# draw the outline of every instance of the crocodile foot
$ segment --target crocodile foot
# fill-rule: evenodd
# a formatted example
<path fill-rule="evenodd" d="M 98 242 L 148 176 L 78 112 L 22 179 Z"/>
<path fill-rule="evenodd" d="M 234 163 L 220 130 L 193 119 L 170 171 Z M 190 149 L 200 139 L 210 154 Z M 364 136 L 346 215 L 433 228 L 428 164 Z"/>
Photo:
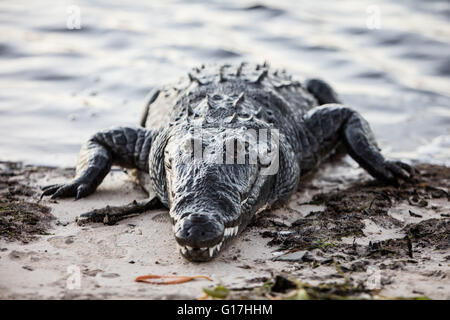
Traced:
<path fill-rule="evenodd" d="M 75 180 L 71 182 L 66 184 L 55 184 L 46 186 L 42 188 L 41 200 L 45 196 L 51 195 L 51 199 L 61 198 L 68 197 L 75 197 L 75 201 L 90 194 L 94 192 L 96 187 L 91 184 L 82 182 Z"/>
<path fill-rule="evenodd" d="M 382 168 L 377 168 L 381 176 L 382 174 L 382 180 L 383 180 L 396 186 L 400 185 L 399 184 L 399 179 L 406 180 L 410 180 L 413 176 L 418 175 L 418 171 L 414 167 L 400 161 L 385 161 L 382 166 Z"/>
<path fill-rule="evenodd" d="M 139 214 L 149 210 L 158 209 L 163 207 L 162 203 L 156 197 L 150 200 L 145 202 L 138 202 L 135 200 L 127 205 L 121 206 L 107 206 L 103 208 L 99 209 L 95 209 L 89 212 L 81 214 L 80 216 L 76 218 L 76 221 L 79 226 L 92 222 L 96 223 L 100 223 L 102 222 L 107 225 L 113 225 L 119 221 L 124 219 L 130 216 Z"/>

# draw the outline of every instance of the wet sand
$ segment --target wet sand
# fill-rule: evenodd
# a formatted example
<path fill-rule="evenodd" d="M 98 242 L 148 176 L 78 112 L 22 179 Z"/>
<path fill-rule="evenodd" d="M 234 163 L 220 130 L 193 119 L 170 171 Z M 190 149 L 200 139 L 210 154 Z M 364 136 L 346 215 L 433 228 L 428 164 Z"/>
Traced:
<path fill-rule="evenodd" d="M 54 217 L 47 229 L 34 233 L 32 239 L 25 228 L 15 236 L 2 236 L 0 243 L 0 297 L 4 299 L 117 299 L 196 299 L 204 296 L 203 288 L 213 288 L 220 285 L 229 289 L 228 298 L 350 298 L 415 298 L 450 299 L 450 243 L 448 237 L 450 226 L 448 192 L 450 177 L 449 168 L 424 165 L 420 169 L 424 178 L 410 185 L 404 185 L 398 189 L 377 184 L 351 161 L 329 164 L 313 179 L 294 195 L 287 205 L 264 213 L 226 249 L 214 261 L 206 263 L 192 263 L 181 257 L 177 251 L 166 209 L 151 211 L 119 222 L 115 225 L 91 224 L 79 227 L 74 220 L 81 213 L 109 205 L 119 205 L 146 198 L 145 194 L 121 171 L 113 171 L 105 180 L 96 193 L 82 200 L 41 200 L 38 205 L 50 208 Z M 23 201 L 36 204 L 39 200 L 39 186 L 68 180 L 74 170 L 31 167 L 17 168 L 3 165 L 2 176 L 8 188 L 2 188 L 10 202 Z M 182 284 L 162 286 L 134 282 L 135 277 L 148 274 L 191 276 L 204 275 L 212 278 L 213 282 L 202 279 Z M 271 290 L 278 275 L 297 282 L 300 289 Z M 80 287 L 71 287 L 74 269 L 80 271 Z"/>

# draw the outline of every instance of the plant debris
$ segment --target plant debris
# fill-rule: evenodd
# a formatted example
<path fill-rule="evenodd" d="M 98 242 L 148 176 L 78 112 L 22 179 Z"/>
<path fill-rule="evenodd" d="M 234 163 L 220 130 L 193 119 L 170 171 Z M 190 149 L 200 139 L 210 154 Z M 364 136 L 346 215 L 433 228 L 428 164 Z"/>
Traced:
<path fill-rule="evenodd" d="M 230 290 L 222 285 L 219 285 L 213 288 L 203 288 L 203 292 L 205 293 L 206 297 L 202 297 L 201 299 L 203 300 L 207 298 L 208 297 L 220 299 L 224 299 L 227 298 L 230 293 Z"/>
<path fill-rule="evenodd" d="M 421 173 L 415 180 L 405 183 L 399 188 L 382 184 L 376 181 L 358 183 L 346 189 L 333 192 L 316 194 L 309 204 L 320 205 L 325 205 L 326 209 L 322 211 L 312 212 L 304 218 L 298 219 L 289 226 L 277 225 L 275 230 L 262 231 L 261 235 L 266 238 L 271 238 L 268 244 L 274 246 L 279 246 L 281 250 L 288 250 L 292 252 L 299 250 L 311 251 L 317 249 L 323 252 L 334 252 L 344 248 L 348 250 L 354 250 L 358 249 L 356 245 L 347 245 L 340 242 L 345 237 L 364 238 L 365 221 L 369 220 L 384 228 L 403 228 L 404 233 L 411 234 L 411 240 L 420 241 L 423 245 L 434 246 L 438 248 L 447 248 L 450 240 L 446 236 L 449 232 L 449 220 L 441 214 L 444 219 L 431 219 L 407 225 L 387 213 L 394 204 L 414 198 L 418 202 L 440 198 L 449 200 L 448 189 L 450 185 L 450 168 L 430 165 L 421 165 L 417 167 Z M 366 249 L 367 256 L 371 256 L 376 252 L 385 255 L 399 252 L 392 248 L 392 244 L 407 249 L 406 239 L 393 239 L 381 245 L 373 242 Z M 268 216 L 262 216 L 252 226 L 267 227 L 268 223 L 263 221 Z M 423 216 L 409 210 L 409 215 L 415 218 L 424 218 Z"/>
<path fill-rule="evenodd" d="M 326 300 L 385 299 L 389 299 L 428 300 L 429 298 L 424 295 L 408 297 L 388 297 L 379 294 L 380 289 L 373 289 L 369 288 L 362 282 L 355 282 L 344 276 L 344 281 L 322 282 L 316 285 L 296 279 L 295 277 L 282 275 L 278 274 L 257 287 L 251 288 L 238 288 L 230 289 L 220 285 L 212 289 L 206 288 L 203 289 L 205 295 L 199 299 L 204 300 L 209 298 L 216 299 L 225 299 L 229 300 L 246 299 L 292 300 Z M 336 265 L 336 269 L 344 275 L 342 270 L 339 270 L 340 266 Z"/>
<path fill-rule="evenodd" d="M 39 204 L 37 200 L 33 202 L 26 199 L 37 197 L 38 191 L 30 185 L 26 178 L 29 173 L 34 172 L 39 169 L 32 167 L 22 167 L 21 163 L 5 162 L 0 162 L 0 237 L 9 241 L 19 241 L 26 243 L 35 239 L 37 235 L 48 235 L 47 231 L 50 227 L 50 223 L 54 218 L 49 207 Z"/>
<path fill-rule="evenodd" d="M 205 279 L 211 281 L 212 281 L 212 279 L 206 276 L 198 275 L 200 276 L 187 276 L 165 275 L 143 275 L 145 276 L 140 276 L 135 279 L 135 282 L 143 282 L 151 284 L 164 285 L 179 284 L 191 281 L 197 279 Z"/>
<path fill-rule="evenodd" d="M 354 279 L 366 281 L 369 274 L 369 268 L 376 268 L 380 270 L 406 270 L 408 266 L 428 264 L 429 258 L 444 262 L 443 257 L 450 247 L 450 222 L 448 211 L 450 180 L 450 168 L 434 165 L 423 164 L 416 167 L 421 173 L 411 181 L 404 182 L 398 187 L 390 186 L 373 180 L 354 183 L 348 187 L 313 193 L 310 201 L 296 202 L 301 206 L 308 206 L 312 208 L 308 213 L 296 211 L 296 206 L 282 207 L 280 211 L 287 211 L 291 215 L 297 214 L 299 218 L 290 223 L 283 221 L 272 212 L 268 212 L 258 217 L 252 222 L 251 227 L 260 229 L 261 236 L 268 239 L 268 245 L 277 249 L 272 260 L 290 262 L 294 270 L 299 270 L 300 275 L 306 270 L 309 274 L 302 277 L 308 281 L 311 277 L 324 281 L 318 285 L 312 285 L 307 282 L 289 278 L 291 282 L 297 283 L 298 288 L 288 296 L 294 299 L 304 299 L 373 298 L 378 291 L 369 290 Z M 348 278 L 345 284 L 330 282 L 335 278 Z M 315 276 L 309 272 L 320 267 L 324 268 Z M 392 281 L 388 278 L 383 278 L 380 288 Z M 434 261 L 436 270 L 440 270 L 445 266 Z M 329 269 L 334 263 L 338 272 L 333 274 Z M 272 283 L 279 283 L 279 278 L 275 277 Z M 306 185 L 304 189 L 315 190 Z M 315 208 L 324 208 L 316 211 Z"/>

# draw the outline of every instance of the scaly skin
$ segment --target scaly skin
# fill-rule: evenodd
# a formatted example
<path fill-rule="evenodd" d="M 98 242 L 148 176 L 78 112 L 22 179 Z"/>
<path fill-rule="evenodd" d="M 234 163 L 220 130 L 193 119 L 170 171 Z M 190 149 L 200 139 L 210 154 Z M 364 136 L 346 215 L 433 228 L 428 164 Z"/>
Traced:
<path fill-rule="evenodd" d="M 382 155 L 375 142 L 368 123 L 355 111 L 342 105 L 333 89 L 322 80 L 312 79 L 303 84 L 294 80 L 283 71 L 272 70 L 266 65 L 254 65 L 243 63 L 237 66 L 227 65 L 195 68 L 175 86 L 162 88 L 151 93 L 141 121 L 142 128 L 118 128 L 97 133 L 83 147 L 80 153 L 75 178 L 67 184 L 45 187 L 43 195 L 81 198 L 94 192 L 113 164 L 137 170 L 140 183 L 147 189 L 155 192 L 157 199 L 142 205 L 128 205 L 123 214 L 114 209 L 117 217 L 146 210 L 162 204 L 168 208 L 181 254 L 191 261 L 207 261 L 216 256 L 251 220 L 256 214 L 288 199 L 296 189 L 301 177 L 315 168 L 342 144 L 353 158 L 374 177 L 388 183 L 397 184 L 399 178 L 408 179 L 414 170 L 404 163 L 388 161 Z M 278 171 L 263 175 L 268 166 L 260 162 L 253 163 L 247 157 L 239 163 L 239 153 L 227 153 L 229 145 L 236 144 L 246 150 L 255 150 L 255 144 L 248 140 L 246 134 L 263 129 L 268 130 L 274 138 L 274 129 L 279 130 L 278 141 L 272 140 L 271 148 L 278 156 Z M 81 217 L 92 221 L 102 221 L 107 213 L 98 211 Z M 234 160 L 232 164 L 224 164 L 216 160 L 225 158 Z M 204 155 L 200 158 L 193 155 L 200 149 Z M 224 142 L 227 148 L 221 148 Z"/>

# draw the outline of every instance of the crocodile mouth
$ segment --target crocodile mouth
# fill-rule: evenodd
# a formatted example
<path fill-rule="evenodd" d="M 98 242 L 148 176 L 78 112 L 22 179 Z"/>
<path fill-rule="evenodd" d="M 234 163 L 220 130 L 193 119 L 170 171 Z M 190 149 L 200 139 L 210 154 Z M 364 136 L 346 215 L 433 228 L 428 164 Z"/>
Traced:
<path fill-rule="evenodd" d="M 211 260 L 218 255 L 225 246 L 234 238 L 238 235 L 239 231 L 239 226 L 235 226 L 233 227 L 224 228 L 224 231 L 220 241 L 214 245 L 201 247 L 192 247 L 188 245 L 181 245 L 177 243 L 178 249 L 181 255 L 185 258 L 191 261 L 196 262 L 203 262 Z"/>
<path fill-rule="evenodd" d="M 233 219 L 233 221 L 228 221 L 224 224 L 220 218 L 216 220 L 213 215 L 195 214 L 188 214 L 178 222 L 174 215 L 170 212 L 174 228 L 175 237 L 177 242 L 178 250 L 183 257 L 190 261 L 197 262 L 204 262 L 209 261 L 216 257 L 244 228 L 245 224 L 242 223 L 244 214 L 241 211 L 238 216 Z M 245 207 L 246 202 L 251 198 L 257 189 L 255 186 L 260 182 L 257 178 L 252 183 L 249 191 L 244 199 L 240 201 L 240 211 Z M 267 208 L 266 204 L 256 211 L 257 214 Z M 176 228 L 179 222 L 181 228 Z M 196 233 L 197 237 L 191 237 Z M 192 235 L 189 237 L 189 232 Z"/>

